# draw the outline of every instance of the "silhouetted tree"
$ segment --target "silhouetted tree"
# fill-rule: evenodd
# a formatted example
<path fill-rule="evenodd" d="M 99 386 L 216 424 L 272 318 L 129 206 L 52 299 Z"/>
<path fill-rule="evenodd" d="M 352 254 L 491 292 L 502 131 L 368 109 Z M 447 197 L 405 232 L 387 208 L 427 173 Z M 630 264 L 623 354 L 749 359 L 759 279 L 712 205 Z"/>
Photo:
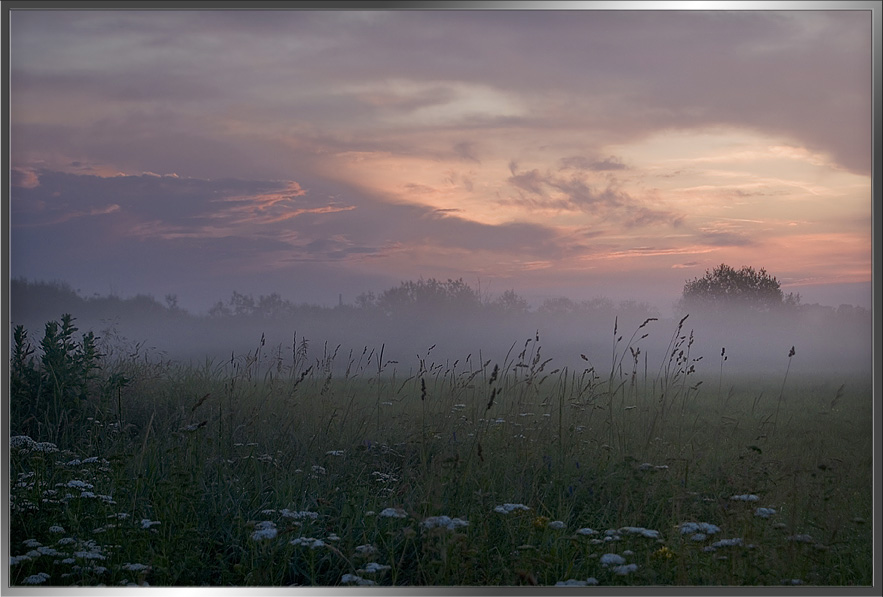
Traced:
<path fill-rule="evenodd" d="M 778 280 L 767 273 L 765 269 L 756 270 L 748 265 L 738 270 L 724 263 L 700 277 L 686 282 L 680 303 L 682 310 L 739 307 L 760 311 L 767 311 L 783 305 L 795 305 L 799 303 L 799 295 L 790 294 L 786 296 L 781 289 Z"/>

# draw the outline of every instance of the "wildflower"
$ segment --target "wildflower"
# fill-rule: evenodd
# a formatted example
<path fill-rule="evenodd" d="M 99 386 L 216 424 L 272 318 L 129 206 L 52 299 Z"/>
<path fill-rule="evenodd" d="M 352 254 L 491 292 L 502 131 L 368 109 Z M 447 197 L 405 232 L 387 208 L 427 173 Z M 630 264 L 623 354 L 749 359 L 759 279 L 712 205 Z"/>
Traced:
<path fill-rule="evenodd" d="M 79 480 L 75 479 L 70 481 L 66 484 L 66 487 L 79 489 L 84 490 L 93 489 L 94 487 L 93 485 L 86 482 Z"/>
<path fill-rule="evenodd" d="M 377 550 L 373 545 L 367 544 L 356 546 L 355 550 L 358 555 L 365 556 L 369 556 L 374 554 Z"/>
<path fill-rule="evenodd" d="M 23 580 L 23 584 L 42 584 L 50 578 L 49 574 L 45 572 L 41 572 L 34 575 L 29 576 Z"/>
<path fill-rule="evenodd" d="M 638 568 L 637 564 L 632 563 L 632 564 L 614 566 L 611 570 L 617 574 L 624 576 L 630 573 L 635 572 Z"/>
<path fill-rule="evenodd" d="M 325 546 L 324 541 L 310 537 L 299 537 L 290 541 L 290 545 L 300 545 L 314 549 Z"/>
<path fill-rule="evenodd" d="M 73 554 L 76 558 L 84 559 L 89 560 L 105 560 L 106 556 L 102 554 L 97 550 L 91 550 L 87 551 L 78 551 Z"/>
<path fill-rule="evenodd" d="M 734 538 L 732 539 L 726 539 L 720 540 L 712 544 L 712 547 L 716 548 L 742 545 L 742 538 Z"/>
<path fill-rule="evenodd" d="M 27 547 L 32 548 L 36 548 L 42 546 L 42 543 L 41 543 L 35 539 L 26 539 L 21 543 Z"/>
<path fill-rule="evenodd" d="M 391 566 L 387 565 L 382 565 L 375 562 L 372 562 L 365 565 L 364 569 L 357 570 L 357 572 L 362 573 L 373 573 L 385 571 L 391 569 Z"/>
<path fill-rule="evenodd" d="M 142 529 L 150 529 L 152 526 L 159 525 L 162 523 L 159 521 L 152 521 L 146 518 L 141 520 L 140 524 Z"/>
<path fill-rule="evenodd" d="M 708 535 L 714 534 L 720 531 L 720 528 L 716 525 L 705 522 L 687 522 L 680 525 L 680 532 L 683 534 L 693 533 L 701 535 Z"/>
<path fill-rule="evenodd" d="M 529 507 L 522 504 L 505 503 L 505 504 L 497 506 L 494 509 L 495 512 L 506 514 L 510 513 L 516 510 L 522 510 L 527 511 L 531 509 Z"/>
<path fill-rule="evenodd" d="M 564 529 L 566 525 L 563 521 L 551 521 L 548 525 L 550 529 L 559 530 Z"/>
<path fill-rule="evenodd" d="M 768 518 L 777 512 L 774 508 L 758 507 L 755 511 L 755 516 L 763 518 Z"/>
<path fill-rule="evenodd" d="M 788 537 L 788 540 L 792 541 L 806 543 L 810 543 L 814 541 L 811 536 L 807 534 L 797 534 Z"/>
<path fill-rule="evenodd" d="M 14 566 L 22 562 L 30 561 L 32 558 L 26 555 L 19 556 L 10 556 L 10 566 Z"/>
<path fill-rule="evenodd" d="M 332 450 L 326 452 L 326 456 L 332 456 L 339 457 L 344 456 L 345 452 L 345 450 Z"/>
<path fill-rule="evenodd" d="M 69 537 L 64 537 L 57 542 L 57 545 L 70 545 L 76 543 L 76 539 Z"/>
<path fill-rule="evenodd" d="M 589 535 L 597 534 L 597 531 L 594 530 L 590 528 L 584 527 L 586 528 L 581 528 L 576 531 L 576 534 L 584 535 L 588 536 Z"/>
<path fill-rule="evenodd" d="M 62 555 L 58 551 L 51 547 L 45 546 L 41 546 L 36 549 L 41 555 L 52 556 L 57 556 Z"/>
<path fill-rule="evenodd" d="M 558 581 L 555 585 L 556 587 L 577 586 L 587 586 L 588 582 L 585 580 L 568 579 L 567 581 Z"/>
<path fill-rule="evenodd" d="M 398 518 L 406 518 L 407 514 L 400 508 L 395 508 L 387 507 L 379 513 L 379 517 Z"/>
<path fill-rule="evenodd" d="M 671 549 L 666 546 L 663 546 L 651 555 L 656 558 L 669 559 L 673 558 L 675 554 Z"/>
<path fill-rule="evenodd" d="M 632 556 L 634 555 L 634 551 L 630 550 L 625 550 L 624 552 L 623 550 L 623 555 L 628 556 Z"/>
<path fill-rule="evenodd" d="M 54 525 L 49 527 L 48 531 L 51 533 L 63 533 L 65 532 L 64 528 L 58 525 Z"/>
<path fill-rule="evenodd" d="M 122 566 L 122 570 L 137 572 L 141 572 L 146 570 L 150 567 L 146 565 L 138 563 L 127 563 Z"/>
<path fill-rule="evenodd" d="M 428 529 L 436 527 L 442 527 L 451 530 L 461 527 L 468 526 L 468 521 L 458 518 L 454 518 L 445 515 L 441 516 L 435 516 L 426 518 L 421 524 L 422 527 Z"/>
<path fill-rule="evenodd" d="M 545 516 L 539 516 L 534 519 L 532 523 L 535 528 L 541 529 L 546 527 L 549 523 L 549 518 Z"/>
<path fill-rule="evenodd" d="M 600 559 L 602 566 L 606 567 L 612 565 L 620 565 L 625 564 L 625 559 L 621 556 L 617 554 L 613 553 L 607 553 L 602 555 Z"/>
<path fill-rule="evenodd" d="M 341 576 L 341 583 L 346 584 L 355 584 L 361 586 L 371 586 L 376 584 L 374 581 L 365 579 L 359 576 L 352 574 L 347 573 Z"/>
<path fill-rule="evenodd" d="M 28 436 L 21 435 L 19 436 L 14 436 L 10 438 L 10 448 L 20 448 L 24 450 L 31 450 L 37 444 L 33 439 Z"/>
<path fill-rule="evenodd" d="M 286 508 L 281 511 L 281 515 L 286 518 L 291 518 L 297 520 L 308 518 L 312 520 L 317 519 L 319 515 L 317 512 L 307 511 L 291 511 Z"/>
<path fill-rule="evenodd" d="M 321 466 L 317 465 L 313 465 L 312 468 L 313 473 L 317 474 L 318 475 L 323 475 L 327 474 L 327 472 L 325 468 Z"/>
<path fill-rule="evenodd" d="M 641 527 L 621 527 L 618 532 L 631 534 L 638 535 L 648 538 L 656 539 L 660 538 L 660 533 L 656 530 L 652 530 Z"/>
<path fill-rule="evenodd" d="M 275 523 L 268 521 L 262 521 L 255 524 L 255 530 L 251 536 L 252 540 L 257 541 L 267 539 L 272 539 L 276 537 L 278 533 Z"/>
<path fill-rule="evenodd" d="M 759 501 L 759 496 L 752 494 L 744 494 L 738 495 L 731 496 L 730 500 L 736 501 L 740 501 L 753 502 Z"/>

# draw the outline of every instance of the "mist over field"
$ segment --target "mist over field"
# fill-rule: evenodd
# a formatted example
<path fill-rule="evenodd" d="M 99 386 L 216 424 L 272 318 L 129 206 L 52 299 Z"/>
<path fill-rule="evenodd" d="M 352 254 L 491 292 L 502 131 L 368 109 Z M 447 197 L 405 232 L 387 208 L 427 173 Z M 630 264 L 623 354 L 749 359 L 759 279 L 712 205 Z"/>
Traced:
<path fill-rule="evenodd" d="M 69 289 L 19 282 L 12 285 L 12 323 L 24 325 L 36 343 L 46 322 L 70 312 L 80 332 L 94 331 L 110 351 L 136 351 L 146 357 L 202 365 L 258 354 L 265 364 L 273 362 L 290 363 L 296 350 L 306 350 L 310 361 L 332 356 L 338 374 L 373 351 L 401 374 L 416 371 L 421 364 L 466 367 L 486 362 L 515 365 L 528 340 L 539 347 L 546 372 L 566 367 L 575 372 L 594 367 L 596 374 L 606 377 L 612 368 L 653 378 L 671 358 L 674 343 L 683 335 L 685 352 L 699 377 L 712 376 L 780 376 L 790 366 L 790 376 L 871 377 L 872 316 L 868 310 L 847 305 L 835 307 L 809 305 L 769 312 L 740 309 L 686 312 L 664 316 L 646 303 L 599 298 L 578 303 L 563 297 L 547 301 L 538 307 L 503 302 L 504 295 L 517 302 L 520 297 L 513 291 L 459 308 L 456 304 L 412 305 L 391 310 L 372 305 L 343 304 L 333 307 L 294 305 L 278 295 L 254 297 L 244 292 L 216 304 L 212 314 L 196 316 L 144 294 L 127 300 L 116 297 L 81 299 Z"/>

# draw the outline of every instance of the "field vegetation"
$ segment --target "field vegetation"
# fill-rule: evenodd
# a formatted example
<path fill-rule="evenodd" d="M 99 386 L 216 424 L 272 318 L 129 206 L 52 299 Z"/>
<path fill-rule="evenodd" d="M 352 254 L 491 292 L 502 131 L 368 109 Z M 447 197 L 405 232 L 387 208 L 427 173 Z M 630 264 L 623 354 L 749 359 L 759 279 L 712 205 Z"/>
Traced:
<path fill-rule="evenodd" d="M 480 351 L 453 358 L 432 343 L 420 348 L 411 361 L 390 357 L 386 345 L 345 348 L 295 335 L 289 344 L 272 344 L 255 336 L 252 348 L 222 359 L 182 362 L 145 351 L 143 345 L 77 330 L 77 320 L 68 315 L 46 323 L 39 343 L 23 326 L 14 328 L 10 367 L 9 520 L 9 578 L 12 585 L 288 586 L 292 585 L 499 586 L 529 585 L 680 586 L 782 585 L 867 586 L 872 584 L 872 392 L 870 376 L 847 370 L 796 374 L 791 362 L 801 357 L 801 348 L 780 351 L 763 375 L 732 371 L 727 347 L 718 348 L 714 359 L 696 355 L 702 328 L 694 329 L 689 315 L 669 323 L 648 316 L 627 327 L 616 315 L 610 320 L 603 351 L 579 352 L 565 365 L 546 355 L 541 332 L 521 336 L 490 358 Z"/>

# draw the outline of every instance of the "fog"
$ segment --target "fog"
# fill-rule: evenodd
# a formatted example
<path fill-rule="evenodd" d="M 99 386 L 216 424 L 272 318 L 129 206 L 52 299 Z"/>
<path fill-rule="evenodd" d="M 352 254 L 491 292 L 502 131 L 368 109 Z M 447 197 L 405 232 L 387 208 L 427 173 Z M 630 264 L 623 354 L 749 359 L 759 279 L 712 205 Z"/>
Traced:
<path fill-rule="evenodd" d="M 620 367 L 627 374 L 633 370 L 653 380 L 676 355 L 672 351 L 676 343 L 699 378 L 744 377 L 782 376 L 787 368 L 790 378 L 823 375 L 841 384 L 872 379 L 872 326 L 870 312 L 862 308 L 804 305 L 794 309 L 760 313 L 748 309 L 662 316 L 644 303 L 597 301 L 593 309 L 563 301 L 572 309 L 528 309 L 510 313 L 487 304 L 481 308 L 459 309 L 454 306 L 412 307 L 395 312 L 345 305 L 332 308 L 301 306 L 284 315 L 237 315 L 195 316 L 179 310 L 171 310 L 150 299 L 114 302 L 39 300 L 13 288 L 11 323 L 25 325 L 32 345 L 38 347 L 45 322 L 69 311 L 76 319 L 77 336 L 90 329 L 98 335 L 105 350 L 112 356 L 174 361 L 197 366 L 220 365 L 233 359 L 260 357 L 263 366 L 289 366 L 299 350 L 311 364 L 330 361 L 337 374 L 356 369 L 370 357 L 375 374 L 382 350 L 384 373 L 411 375 L 421 368 L 464 371 L 487 363 L 514 366 L 521 360 L 531 360 L 538 351 L 546 373 L 565 368 L 579 372 L 592 367 L 602 379 Z"/>

